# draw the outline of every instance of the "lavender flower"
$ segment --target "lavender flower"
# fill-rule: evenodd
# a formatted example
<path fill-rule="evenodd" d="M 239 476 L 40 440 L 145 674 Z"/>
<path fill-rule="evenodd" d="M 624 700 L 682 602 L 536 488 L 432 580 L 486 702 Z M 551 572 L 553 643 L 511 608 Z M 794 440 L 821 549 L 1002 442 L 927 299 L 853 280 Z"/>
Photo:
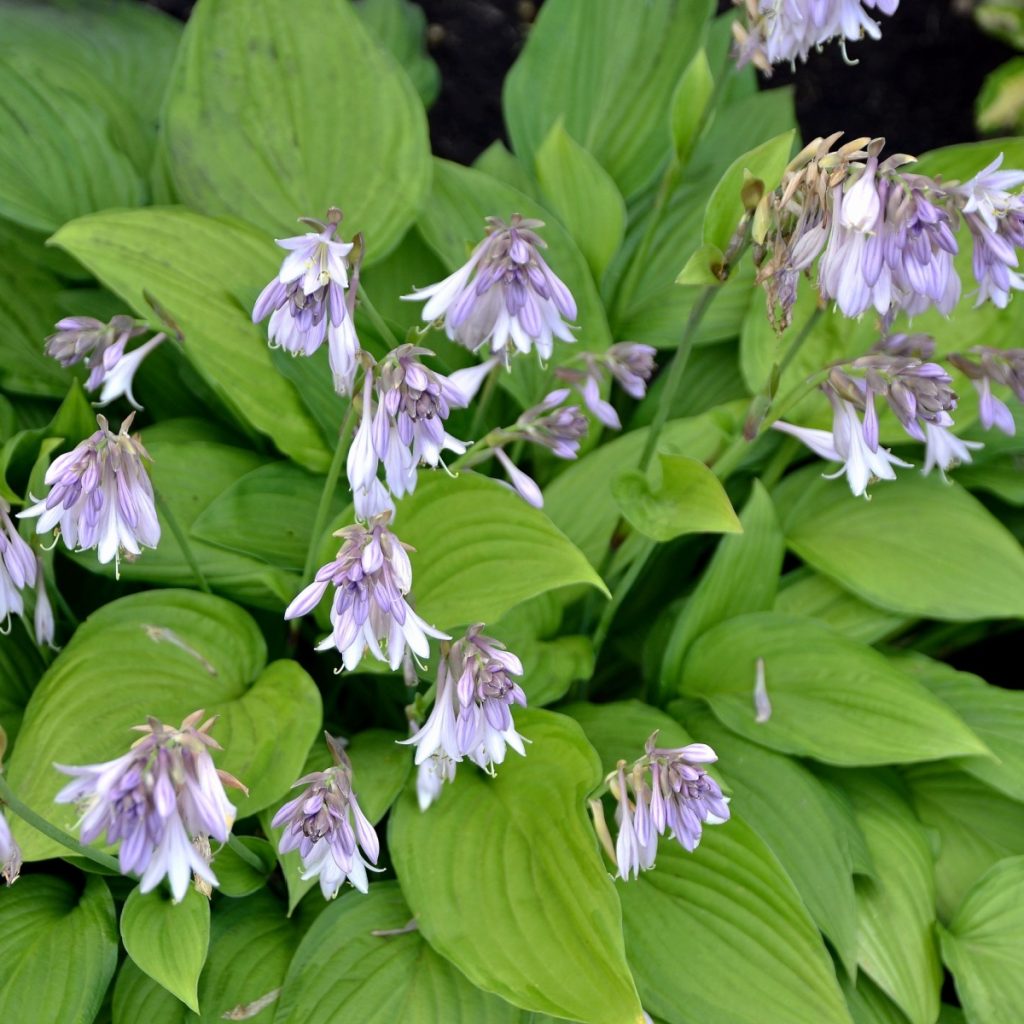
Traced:
<path fill-rule="evenodd" d="M 31 548 L 19 534 L 10 516 L 10 505 L 0 496 L 0 633 L 9 631 L 11 614 L 22 615 L 24 611 L 23 589 L 36 583 L 37 573 L 36 559 Z"/>
<path fill-rule="evenodd" d="M 155 511 L 153 490 L 143 463 L 149 456 L 138 437 L 127 434 L 133 419 L 133 412 L 122 424 L 117 435 L 110 431 L 105 417 L 97 416 L 99 429 L 71 451 L 57 457 L 46 472 L 45 481 L 50 487 L 48 496 L 20 513 L 19 517 L 39 517 L 36 532 L 42 534 L 58 527 L 68 549 L 88 550 L 96 547 L 100 563 L 138 556 L 143 546 L 155 549 L 160 537 L 160 528 Z"/>
<path fill-rule="evenodd" d="M 312 356 L 326 340 L 336 390 L 343 395 L 351 394 L 360 348 L 354 325 L 354 306 L 359 266 L 355 264 L 351 286 L 349 280 L 350 254 L 356 244 L 334 240 L 342 217 L 340 210 L 331 208 L 325 221 L 302 217 L 299 221 L 315 229 L 302 235 L 276 240 L 276 244 L 289 252 L 278 273 L 257 298 L 252 315 L 254 324 L 270 316 L 268 335 L 271 347 L 280 347 L 294 356 Z"/>
<path fill-rule="evenodd" d="M 37 645 L 54 647 L 55 625 L 53 611 L 47 593 L 44 568 L 41 555 L 37 553 L 36 558 L 36 596 L 33 620 L 34 632 Z"/>
<path fill-rule="evenodd" d="M 430 626 L 414 612 L 406 599 L 412 584 L 412 571 L 406 548 L 388 528 L 391 513 L 385 512 L 370 520 L 366 526 L 354 524 L 335 533 L 343 542 L 336 558 L 318 570 L 313 582 L 300 592 L 285 612 L 285 619 L 298 618 L 312 611 L 323 597 L 329 585 L 335 588 L 330 615 L 333 632 L 317 646 L 317 650 L 337 649 L 341 653 L 344 667 L 353 671 L 368 649 L 375 659 L 387 663 L 394 672 L 400 667 L 407 646 L 420 659 L 429 657 L 428 636 L 448 640 L 447 635 Z"/>
<path fill-rule="evenodd" d="M 658 748 L 656 731 L 647 741 L 644 754 L 627 773 L 626 762 L 622 761 L 610 779 L 612 790 L 618 802 L 616 817 L 619 829 L 616 845 L 616 858 L 619 877 L 627 880 L 654 865 L 659 835 L 668 832 L 687 851 L 692 852 L 700 842 L 703 824 L 721 824 L 730 818 L 728 803 L 717 784 L 702 766 L 717 760 L 715 752 L 707 744 L 695 743 L 679 748 Z"/>
<path fill-rule="evenodd" d="M 966 353 L 953 355 L 949 358 L 964 374 L 970 378 L 979 395 L 979 417 L 984 429 L 997 428 L 1010 437 L 1015 434 L 1016 424 L 1012 413 L 1006 404 L 992 393 L 992 385 L 996 384 L 1010 388 L 1019 402 L 1024 400 L 1024 349 L 1002 349 L 986 346 L 976 346 Z"/>
<path fill-rule="evenodd" d="M 940 475 L 945 479 L 945 472 L 959 464 L 968 464 L 972 462 L 971 450 L 985 447 L 981 442 L 967 441 L 959 438 L 949 430 L 947 425 L 929 422 L 924 423 L 926 448 L 924 465 L 921 472 L 926 475 L 934 468 L 938 469 Z"/>
<path fill-rule="evenodd" d="M 610 374 L 630 396 L 638 400 L 645 396 L 647 382 L 653 374 L 655 348 L 649 345 L 624 341 L 612 346 L 603 354 L 587 353 L 581 354 L 586 369 L 582 371 L 567 367 L 560 367 L 555 372 L 557 377 L 570 383 L 576 387 L 590 412 L 602 423 L 611 429 L 621 430 L 621 422 L 615 408 L 601 397 L 600 390 L 605 377 Z"/>
<path fill-rule="evenodd" d="M 2 810 L 0 808 L 0 876 L 8 886 L 12 885 L 19 877 L 22 860 L 22 856 L 20 848 L 14 839 Z"/>
<path fill-rule="evenodd" d="M 747 24 L 733 23 L 733 34 L 737 44 L 737 61 L 740 67 L 751 62 L 767 75 L 771 74 L 772 65 L 779 63 L 795 64 L 796 60 L 806 61 L 811 50 L 817 50 L 833 39 L 839 39 L 844 50 L 847 41 L 857 41 L 866 36 L 876 40 L 881 36 L 880 26 L 867 12 L 876 10 L 885 15 L 893 15 L 900 0 L 734 0 L 734 4 L 746 8 Z"/>
<path fill-rule="evenodd" d="M 421 809 L 425 809 L 439 794 L 443 782 L 454 779 L 457 764 L 466 757 L 493 776 L 495 765 L 503 763 L 508 747 L 525 756 L 523 738 L 515 729 L 511 712 L 512 704 L 527 705 L 522 687 L 511 677 L 523 675 L 521 661 L 499 642 L 483 634 L 484 624 L 476 624 L 443 654 L 439 665 L 434 705 L 422 727 L 409 739 L 401 742 L 416 746 L 415 762 L 419 768 L 417 791 Z"/>
<path fill-rule="evenodd" d="M 298 849 L 302 860 L 304 880 L 318 878 L 324 898 L 329 900 L 334 898 L 346 880 L 362 893 L 368 892 L 367 866 L 376 864 L 379 854 L 379 842 L 372 825 L 362 812 L 352 785 L 352 767 L 340 741 L 327 735 L 327 741 L 336 761 L 335 765 L 323 771 L 311 773 L 298 780 L 291 788 L 306 787 L 300 795 L 283 805 L 271 821 L 274 827 L 285 827 L 278 847 L 281 854 Z"/>
<path fill-rule="evenodd" d="M 508 223 L 493 217 L 487 219 L 487 236 L 474 250 L 466 264 L 442 281 L 402 297 L 413 302 L 427 300 L 421 316 L 427 324 L 443 319 L 447 336 L 474 351 L 488 344 L 494 353 L 501 353 L 507 365 L 514 351 L 528 353 L 535 345 L 542 361 L 551 357 L 554 337 L 570 342 L 574 340 L 567 321 L 576 318 L 577 308 L 573 295 L 547 264 L 539 251 L 546 246 L 536 231 L 544 222 L 513 215 Z"/>
<path fill-rule="evenodd" d="M 108 845 L 120 842 L 119 859 L 122 872 L 141 875 L 140 892 L 149 892 L 166 876 L 176 903 L 183 899 L 192 873 L 212 886 L 218 884 L 212 869 L 195 845 L 211 838 L 226 843 L 236 814 L 224 791 L 224 784 L 245 789 L 235 778 L 215 768 L 209 751 L 220 747 L 208 734 L 216 718 L 200 723 L 204 712 L 200 710 L 188 716 L 177 730 L 153 719 L 135 729 L 145 734 L 127 754 L 108 762 L 79 766 L 55 765 L 59 770 L 75 778 L 55 796 L 56 803 L 78 803 L 84 812 L 79 823 L 81 841 L 87 845 L 105 834 Z"/>

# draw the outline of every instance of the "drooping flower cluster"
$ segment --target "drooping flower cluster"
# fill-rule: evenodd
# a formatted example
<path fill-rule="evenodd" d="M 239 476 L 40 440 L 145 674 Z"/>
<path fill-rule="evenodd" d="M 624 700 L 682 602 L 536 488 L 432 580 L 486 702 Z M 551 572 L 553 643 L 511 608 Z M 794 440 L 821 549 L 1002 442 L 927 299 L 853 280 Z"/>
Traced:
<path fill-rule="evenodd" d="M 326 341 L 336 391 L 344 396 L 352 393 L 357 367 L 357 358 L 360 348 L 354 325 L 354 310 L 362 248 L 360 239 L 358 258 L 353 266 L 349 258 L 356 244 L 334 240 L 342 217 L 338 209 L 330 209 L 325 222 L 305 217 L 299 221 L 315 229 L 302 235 L 276 240 L 277 244 L 288 252 L 276 277 L 263 289 L 254 306 L 252 320 L 257 323 L 270 316 L 268 334 L 271 347 L 280 347 L 294 356 L 312 356 Z"/>
<path fill-rule="evenodd" d="M 31 548 L 19 534 L 10 516 L 10 505 L 0 496 L 0 631 L 5 632 L 9 629 L 11 615 L 24 615 L 23 589 L 35 585 L 37 577 L 37 565 L 36 558 Z"/>
<path fill-rule="evenodd" d="M 448 377 L 423 365 L 419 357 L 434 355 L 430 350 L 408 344 L 392 351 L 378 364 L 367 369 L 363 387 L 361 421 L 347 457 L 347 472 L 358 518 L 366 519 L 394 507 L 391 499 L 398 499 L 415 489 L 419 465 L 438 467 L 444 450 L 463 454 L 467 445 L 446 433 L 445 424 L 452 408 L 463 408 L 469 403 Z M 378 468 L 383 463 L 387 491 L 378 480 Z"/>
<path fill-rule="evenodd" d="M 616 771 L 609 779 L 610 788 L 617 801 L 616 818 L 618 833 L 615 850 L 619 878 L 628 879 L 654 866 L 659 838 L 668 832 L 685 850 L 692 852 L 700 842 L 703 825 L 724 823 L 730 816 L 729 806 L 718 785 L 703 766 L 718 760 L 714 750 L 706 744 L 695 743 L 679 748 L 658 748 L 656 731 L 647 741 L 644 754 L 629 770 L 625 761 L 620 762 Z"/>
<path fill-rule="evenodd" d="M 103 415 L 97 416 L 99 429 L 69 452 L 59 455 L 49 466 L 44 479 L 51 489 L 44 499 L 19 513 L 19 517 L 39 517 L 37 532 L 43 534 L 57 527 L 68 549 L 87 550 L 96 548 L 100 563 L 139 556 L 142 547 L 155 548 L 160 538 L 160 528 L 155 509 L 153 489 L 142 460 L 150 458 L 137 435 L 133 437 L 128 432 L 134 417 L 133 412 L 122 424 L 118 433 L 112 433 Z"/>
<path fill-rule="evenodd" d="M 1009 387 L 1018 400 L 1024 403 L 1024 349 L 1000 349 L 984 346 L 976 346 L 966 353 L 950 355 L 950 361 L 971 380 L 979 396 L 979 416 L 982 426 L 986 429 L 997 428 L 1008 436 L 1014 436 L 1016 429 L 1016 424 L 1012 413 L 1006 404 L 992 393 L 993 384 Z"/>
<path fill-rule="evenodd" d="M 425 810 L 438 795 L 443 782 L 454 779 L 456 765 L 466 758 L 493 775 L 494 765 L 503 763 L 508 747 L 525 756 L 523 737 L 516 731 L 511 714 L 512 704 L 526 705 L 525 693 L 513 676 L 521 676 L 524 670 L 520 659 L 498 641 L 483 634 L 484 624 L 477 624 L 443 653 L 439 663 L 434 704 L 423 726 L 406 742 L 416 747 L 415 762 L 419 768 L 417 790 L 420 807 Z"/>
<path fill-rule="evenodd" d="M 611 429 L 621 430 L 621 422 L 618 413 L 610 403 L 601 397 L 601 387 L 608 374 L 634 399 L 641 400 L 646 393 L 647 383 L 653 374 L 655 367 L 654 357 L 656 350 L 653 346 L 634 342 L 622 342 L 612 346 L 604 353 L 582 353 L 581 358 L 585 366 L 584 371 L 568 367 L 559 367 L 554 374 L 576 387 L 589 411 L 602 423 Z"/>
<path fill-rule="evenodd" d="M 200 710 L 188 716 L 177 730 L 153 719 L 135 729 L 144 733 L 127 754 L 108 762 L 79 766 L 55 765 L 59 770 L 75 778 L 54 797 L 57 803 L 75 803 L 83 809 L 79 825 L 81 841 L 86 845 L 105 835 L 106 844 L 120 843 L 118 855 L 122 872 L 141 876 L 140 891 L 149 892 L 166 876 L 176 903 L 184 898 L 191 874 L 214 886 L 219 884 L 207 860 L 193 841 L 227 841 L 236 813 L 225 792 L 224 785 L 245 789 L 235 778 L 215 768 L 209 751 L 220 748 L 208 733 L 216 718 L 200 723 L 204 712 Z"/>
<path fill-rule="evenodd" d="M 836 38 L 844 48 L 847 42 L 855 42 L 866 36 L 876 40 L 881 37 L 881 28 L 868 11 L 890 16 L 898 9 L 899 0 L 733 0 L 734 4 L 746 8 L 746 26 L 734 21 L 732 27 L 737 46 L 737 59 L 740 66 L 752 63 L 767 75 L 771 75 L 772 65 L 780 63 L 794 64 L 797 59 L 805 61 L 812 50 L 818 50 Z"/>
<path fill-rule="evenodd" d="M 788 167 L 779 190 L 765 195 L 755 217 L 754 242 L 759 281 L 766 289 L 770 316 L 779 329 L 788 325 L 801 273 L 808 272 L 820 254 L 818 289 L 824 301 L 834 302 L 844 315 L 855 318 L 873 308 L 887 330 L 898 312 L 916 315 L 932 307 L 948 315 L 960 299 L 962 285 L 953 260 L 959 249 L 956 231 L 965 222 L 973 242 L 973 271 L 977 287 L 977 304 L 988 301 L 1001 308 L 1007 304 L 1012 291 L 1024 287 L 1024 278 L 1017 273 L 1019 247 L 1024 245 L 1024 198 L 1007 190 L 1024 183 L 1024 172 L 999 170 L 1002 156 L 962 185 L 906 171 L 913 158 L 900 153 L 880 161 L 884 140 L 856 139 L 832 152 L 839 134 L 811 142 Z"/>
<path fill-rule="evenodd" d="M 367 866 L 376 864 L 379 856 L 379 842 L 373 827 L 360 808 L 352 783 L 352 767 L 341 742 L 327 734 L 327 742 L 337 763 L 328 769 L 306 775 L 293 784 L 293 788 L 306 787 L 299 796 L 284 804 L 272 819 L 272 826 L 285 828 L 278 847 L 281 854 L 298 849 L 302 862 L 304 880 L 318 878 L 324 899 L 332 900 L 346 880 L 362 893 L 368 892 Z"/>
<path fill-rule="evenodd" d="M 146 332 L 147 328 L 126 315 L 117 315 L 107 324 L 92 317 L 78 316 L 64 318 L 55 325 L 55 332 L 46 339 L 45 351 L 65 368 L 81 362 L 90 370 L 85 387 L 90 391 L 101 389 L 98 406 L 103 407 L 123 396 L 136 408 L 141 408 L 135 398 L 132 390 L 135 375 L 146 356 L 166 339 L 165 333 L 159 333 L 129 353 L 124 350 L 132 339 Z"/>
<path fill-rule="evenodd" d="M 335 532 L 342 541 L 337 557 L 318 571 L 313 581 L 298 594 L 285 612 L 285 619 L 294 619 L 309 613 L 317 606 L 330 585 L 335 588 L 330 611 L 332 632 L 317 646 L 317 650 L 338 649 L 346 669 L 353 670 L 367 651 L 377 660 L 388 663 L 393 672 L 400 667 L 407 646 L 417 658 L 426 659 L 429 655 L 428 637 L 448 639 L 447 635 L 433 628 L 415 613 L 406 598 L 412 586 L 412 571 L 406 548 L 389 529 L 390 513 L 385 512 L 372 518 L 366 526 L 357 523 Z"/>
<path fill-rule="evenodd" d="M 448 337 L 475 352 L 487 346 L 508 364 L 514 352 L 528 353 L 535 347 L 542 360 L 551 358 L 554 337 L 570 342 L 574 340 L 568 321 L 576 318 L 577 306 L 570 291 L 545 262 L 540 250 L 547 245 L 536 232 L 544 222 L 514 214 L 508 223 L 496 217 L 487 218 L 487 235 L 460 269 L 439 283 L 415 290 L 403 299 L 426 302 L 421 316 L 427 324 L 442 320 Z"/>

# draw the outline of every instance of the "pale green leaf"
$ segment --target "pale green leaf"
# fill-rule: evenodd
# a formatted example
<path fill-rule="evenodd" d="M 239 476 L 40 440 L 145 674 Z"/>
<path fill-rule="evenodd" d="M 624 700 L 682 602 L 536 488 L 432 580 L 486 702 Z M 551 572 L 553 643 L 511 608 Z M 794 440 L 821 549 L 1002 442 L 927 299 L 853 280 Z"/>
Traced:
<path fill-rule="evenodd" d="M 854 1024 L 907 1024 L 907 1019 L 901 1011 L 865 973 L 861 972 L 854 985 L 849 978 L 841 978 L 841 983 Z"/>
<path fill-rule="evenodd" d="M 132 960 L 126 957 L 118 970 L 111 1001 L 111 1023 L 116 1024 L 189 1024 L 189 1019 L 196 1020 L 185 1005 L 136 966 Z"/>
<path fill-rule="evenodd" d="M 210 938 L 210 900 L 191 886 L 180 904 L 174 904 L 168 896 L 159 889 L 144 895 L 136 888 L 129 895 L 121 914 L 120 931 L 127 953 L 140 968 L 194 1011 L 199 1012 L 197 988 L 199 976 L 205 962 Z"/>
<path fill-rule="evenodd" d="M 658 542 L 664 542 L 689 533 L 742 533 L 742 527 L 720 481 L 704 463 L 689 456 L 659 454 L 660 480 L 653 487 L 649 475 L 636 470 L 623 470 L 612 482 L 612 493 L 624 516 L 637 531 Z"/>
<path fill-rule="evenodd" d="M 409 0 L 360 0 L 353 6 L 373 36 L 388 48 L 407 73 L 425 106 L 429 108 L 437 98 L 441 85 L 439 68 L 426 51 L 427 18 L 423 9 Z"/>
<path fill-rule="evenodd" d="M 305 0 L 298 19 L 289 0 L 201 0 L 188 21 L 164 111 L 163 140 L 175 188 L 184 202 L 207 214 L 240 216 L 269 235 L 296 234 L 295 219 L 301 216 L 322 217 L 331 205 L 345 212 L 345 238 L 362 231 L 367 237 L 369 260 L 385 255 L 407 230 L 430 186 L 430 158 L 425 113 L 410 81 L 394 57 L 372 40 L 351 5 L 330 0 Z"/>
<path fill-rule="evenodd" d="M 226 843 L 214 853 L 212 865 L 218 881 L 217 891 L 228 897 L 243 898 L 263 888 L 277 862 L 276 854 L 273 846 L 265 840 L 255 836 L 236 836 L 237 842 L 257 858 L 262 866 L 258 869 L 246 859 L 231 845 Z"/>
<path fill-rule="evenodd" d="M 212 734 L 224 750 L 215 753 L 215 762 L 249 786 L 249 797 L 230 789 L 229 798 L 243 817 L 269 805 L 284 794 L 301 769 L 320 722 L 320 695 L 313 681 L 295 661 L 278 661 L 266 666 L 266 644 L 254 621 L 242 610 L 221 599 L 194 592 L 169 590 L 141 592 L 105 605 L 83 624 L 43 677 L 29 702 L 19 739 L 8 766 L 10 784 L 35 811 L 67 830 L 75 829 L 76 809 L 51 802 L 67 777 L 49 766 L 58 750 L 63 764 L 92 764 L 122 755 L 133 741 L 132 727 L 153 716 L 174 726 L 199 707 L 219 717 Z M 63 850 L 40 834 L 14 826 L 27 860 L 44 859 Z M 103 716 L 94 712 L 102 704 Z"/>
<path fill-rule="evenodd" d="M 0 987 L 0 1019 L 10 1022 L 59 1022 L 63 1024 L 90 1024 L 99 1011 L 107 986 L 116 969 L 118 944 L 114 904 L 105 882 L 95 874 L 72 881 L 41 874 L 33 874 L 22 877 L 14 886 L 0 889 L 0 962 L 4 963 L 3 983 Z"/>
<path fill-rule="evenodd" d="M 670 113 L 671 130 L 676 160 L 682 165 L 686 164 L 698 140 L 707 118 L 714 88 L 714 78 L 705 49 L 697 52 L 680 79 L 673 95 Z"/>
<path fill-rule="evenodd" d="M 704 699 L 723 723 L 744 737 L 782 752 L 809 756 L 833 765 L 865 765 L 925 761 L 967 754 L 986 755 L 984 744 L 953 712 L 912 677 L 894 667 L 883 655 L 812 620 L 793 619 L 773 613 L 751 613 L 724 622 L 701 637 L 693 646 L 683 666 L 681 686 L 684 693 Z M 773 712 L 768 720 L 757 723 L 753 692 L 758 659 L 763 660 L 767 692 Z"/>
<path fill-rule="evenodd" d="M 533 710 L 516 714 L 516 728 L 531 741 L 524 758 L 510 753 L 493 780 L 463 763 L 455 780 L 425 815 L 419 811 L 411 790 L 396 805 L 390 824 L 389 847 L 403 891 L 428 943 L 477 985 L 527 1009 L 597 1024 L 641 1024 L 641 1009 L 625 959 L 619 906 L 585 811 L 585 798 L 601 779 L 599 760 L 577 724 L 561 715 Z"/>

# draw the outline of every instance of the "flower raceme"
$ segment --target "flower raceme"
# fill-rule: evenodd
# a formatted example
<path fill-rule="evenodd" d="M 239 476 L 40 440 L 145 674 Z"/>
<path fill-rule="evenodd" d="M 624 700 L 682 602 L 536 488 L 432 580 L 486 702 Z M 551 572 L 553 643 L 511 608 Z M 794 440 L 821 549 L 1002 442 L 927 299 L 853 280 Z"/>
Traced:
<path fill-rule="evenodd" d="M 513 703 L 526 707 L 526 695 L 513 677 L 523 675 L 521 660 L 498 641 L 483 634 L 484 624 L 477 624 L 444 652 L 439 664 L 434 704 L 424 724 L 406 743 L 415 746 L 415 762 L 418 767 L 417 791 L 420 807 L 425 810 L 438 795 L 443 782 L 454 779 L 456 765 L 466 758 L 493 775 L 494 766 L 503 763 L 508 747 L 525 756 L 523 738 L 515 729 L 511 712 Z"/>
<path fill-rule="evenodd" d="M 613 345 L 604 353 L 582 353 L 581 358 L 585 366 L 584 371 L 568 367 L 559 367 L 555 372 L 556 377 L 569 383 L 576 387 L 589 411 L 602 423 L 610 429 L 621 430 L 621 422 L 617 412 L 612 405 L 601 397 L 600 391 L 607 374 L 617 381 L 630 397 L 639 400 L 645 396 L 647 384 L 653 374 L 655 367 L 654 357 L 656 350 L 653 346 L 634 342 L 624 342 Z"/>
<path fill-rule="evenodd" d="M 153 719 L 135 729 L 144 733 L 127 754 L 108 762 L 79 766 L 56 765 L 59 770 L 74 777 L 54 798 L 59 803 L 76 803 L 83 810 L 79 825 L 81 841 L 88 845 L 105 834 L 108 845 L 120 842 L 118 856 L 122 872 L 141 876 L 140 891 L 149 892 L 166 876 L 176 903 L 184 898 L 192 874 L 211 885 L 219 884 L 209 864 L 194 843 L 212 838 L 226 843 L 235 817 L 235 807 L 227 800 L 224 784 L 245 790 L 237 780 L 215 767 L 209 751 L 220 748 L 208 733 L 217 719 L 211 718 L 199 724 L 204 712 L 200 710 L 188 716 L 177 730 Z"/>
<path fill-rule="evenodd" d="M 394 672 L 400 667 L 407 647 L 419 659 L 429 658 L 428 638 L 449 639 L 447 635 L 433 628 L 415 613 L 406 599 L 412 585 L 412 571 L 405 545 L 388 528 L 391 513 L 385 512 L 370 519 L 367 525 L 354 524 L 336 532 L 342 543 L 336 558 L 318 570 L 313 582 L 303 589 L 287 608 L 284 618 L 289 620 L 305 616 L 317 606 L 330 586 L 335 587 L 330 611 L 331 633 L 317 646 L 317 650 L 338 649 L 345 669 L 355 670 L 367 650 L 378 661 L 386 662 Z"/>
<path fill-rule="evenodd" d="M 302 862 L 304 880 L 318 878 L 324 899 L 333 899 L 346 880 L 362 893 L 368 892 L 367 866 L 376 864 L 379 854 L 379 841 L 371 824 L 361 810 L 353 788 L 351 764 L 339 740 L 328 736 L 328 743 L 337 763 L 326 770 L 309 774 L 298 780 L 291 788 L 306 787 L 300 795 L 283 805 L 273 818 L 272 826 L 285 828 L 278 847 L 282 854 L 298 849 Z"/>
<path fill-rule="evenodd" d="M 0 630 L 7 632 L 10 627 L 10 616 L 24 614 L 23 590 L 36 584 L 38 569 L 36 557 L 28 543 L 20 536 L 10 516 L 10 505 L 0 496 Z"/>
<path fill-rule="evenodd" d="M 57 527 L 67 547 L 72 550 L 96 549 L 100 563 L 139 556 L 142 547 L 155 548 L 160 538 L 160 526 L 156 515 L 153 489 L 143 462 L 150 458 L 137 435 L 133 437 L 128 432 L 134 417 L 133 412 L 122 424 L 118 433 L 111 432 L 104 416 L 97 416 L 99 429 L 69 452 L 59 455 L 49 466 L 44 479 L 50 490 L 45 498 L 19 513 L 19 517 L 38 517 L 37 533 L 44 534 Z"/>
<path fill-rule="evenodd" d="M 487 234 L 461 268 L 441 282 L 416 290 L 402 298 L 412 301 L 425 301 L 422 317 L 427 324 L 442 320 L 448 337 L 475 352 L 487 346 L 508 364 L 514 352 L 528 353 L 535 347 L 542 360 L 551 358 L 554 337 L 571 343 L 574 339 L 568 322 L 576 318 L 577 308 L 571 292 L 546 263 L 540 251 L 546 245 L 537 233 L 543 222 L 514 214 L 508 223 L 496 217 L 487 218 Z"/>
<path fill-rule="evenodd" d="M 349 258 L 356 244 L 334 239 L 343 215 L 332 207 L 324 222 L 304 217 L 299 221 L 315 229 L 300 235 L 276 240 L 277 245 L 288 251 L 277 275 L 261 292 L 252 310 L 252 321 L 257 323 L 270 316 L 268 334 L 271 347 L 280 347 L 294 356 L 312 356 L 326 341 L 336 391 L 343 395 L 351 394 L 357 369 L 357 358 L 360 348 L 354 325 L 355 295 L 363 246 L 359 245 L 359 257 L 353 269 Z M 353 280 L 348 279 L 350 267 L 353 271 Z"/>
<path fill-rule="evenodd" d="M 717 783 L 702 766 L 718 760 L 714 750 L 706 744 L 696 743 L 679 748 L 658 748 L 656 731 L 647 741 L 644 755 L 628 770 L 624 760 L 608 780 L 617 802 L 616 819 L 619 828 L 615 849 L 619 877 L 627 880 L 654 866 L 659 836 L 669 833 L 687 851 L 692 852 L 701 841 L 703 824 L 721 824 L 730 818 L 728 803 Z"/>
<path fill-rule="evenodd" d="M 1001 349 L 985 346 L 976 346 L 966 353 L 950 355 L 950 361 L 971 380 L 979 396 L 979 419 L 985 429 L 996 428 L 1009 436 L 1015 435 L 1016 424 L 1012 413 L 1006 404 L 992 393 L 993 384 L 1009 387 L 1018 400 L 1024 402 L 1024 349 Z"/>

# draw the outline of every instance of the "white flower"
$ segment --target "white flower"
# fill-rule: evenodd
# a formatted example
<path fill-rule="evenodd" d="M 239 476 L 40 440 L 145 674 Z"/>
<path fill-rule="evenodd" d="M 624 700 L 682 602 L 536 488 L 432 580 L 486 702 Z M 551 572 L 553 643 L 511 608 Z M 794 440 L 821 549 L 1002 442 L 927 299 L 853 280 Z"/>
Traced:
<path fill-rule="evenodd" d="M 932 468 L 937 468 L 941 476 L 945 479 L 945 472 L 959 464 L 968 464 L 972 462 L 971 449 L 980 449 L 984 447 L 983 443 L 961 440 L 946 427 L 925 421 L 924 426 L 926 438 L 925 462 L 921 473 L 928 475 Z"/>

